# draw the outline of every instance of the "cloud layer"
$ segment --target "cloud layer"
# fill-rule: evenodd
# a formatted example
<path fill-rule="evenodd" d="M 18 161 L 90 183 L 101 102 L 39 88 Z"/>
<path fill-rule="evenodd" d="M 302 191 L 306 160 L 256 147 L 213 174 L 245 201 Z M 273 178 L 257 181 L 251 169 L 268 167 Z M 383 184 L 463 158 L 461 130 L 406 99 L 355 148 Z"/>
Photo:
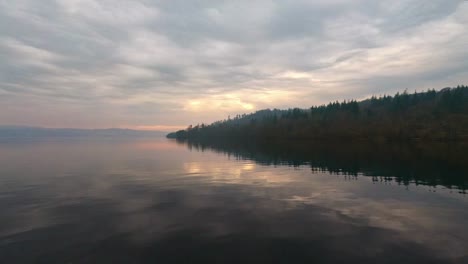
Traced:
<path fill-rule="evenodd" d="M 305 107 L 334 100 L 363 98 L 375 94 L 392 93 L 396 91 L 435 88 L 468 83 L 468 1 L 428 0 L 375 1 L 365 0 L 269 1 L 234 1 L 80 0 L 22 0 L 12 1 L 2 0 L 0 4 L 0 124 L 31 125 L 58 127 L 146 127 L 170 128 L 200 122 L 209 122 L 233 115 L 264 108 Z"/>

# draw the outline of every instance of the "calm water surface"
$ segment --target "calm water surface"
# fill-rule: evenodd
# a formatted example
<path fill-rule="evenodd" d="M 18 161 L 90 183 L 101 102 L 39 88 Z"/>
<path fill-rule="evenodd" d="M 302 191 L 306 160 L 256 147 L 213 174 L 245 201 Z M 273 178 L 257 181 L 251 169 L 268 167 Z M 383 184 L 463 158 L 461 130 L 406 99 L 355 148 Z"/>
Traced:
<path fill-rule="evenodd" d="M 468 177 L 463 169 L 450 163 L 439 166 L 413 155 L 414 161 L 405 163 L 389 158 L 384 162 L 367 158 L 359 163 L 342 156 L 335 158 L 343 162 L 333 162 L 333 154 L 302 157 L 298 154 L 287 156 L 269 155 L 269 149 L 261 151 L 198 146 L 163 139 L 87 140 L 50 139 L 38 141 L 0 142 L 0 263 L 468 263 L 468 197 L 465 190 Z"/>

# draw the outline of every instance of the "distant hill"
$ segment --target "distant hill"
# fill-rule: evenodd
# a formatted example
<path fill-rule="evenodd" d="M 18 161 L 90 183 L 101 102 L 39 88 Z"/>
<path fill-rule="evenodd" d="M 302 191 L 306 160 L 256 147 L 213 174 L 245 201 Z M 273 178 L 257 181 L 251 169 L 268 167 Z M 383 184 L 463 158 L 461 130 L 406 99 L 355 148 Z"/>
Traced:
<path fill-rule="evenodd" d="M 445 88 L 439 91 L 431 90 L 425 92 L 409 94 L 405 92 L 390 96 L 373 97 L 359 102 L 354 100 L 341 102 L 332 102 L 326 105 L 314 106 L 308 109 L 293 108 L 284 110 L 274 109 L 261 110 L 254 113 L 241 115 L 207 125 L 203 124 L 194 126 L 190 126 L 186 129 L 168 134 L 168 138 L 189 139 L 230 139 L 258 139 L 298 139 L 339 140 L 372 139 L 397 140 L 417 139 L 422 140 L 468 140 L 468 86 L 459 86 L 455 88 Z"/>
<path fill-rule="evenodd" d="M 95 136 L 104 137 L 130 137 L 149 136 L 160 137 L 165 135 L 167 133 L 160 131 L 145 131 L 126 129 L 111 128 L 107 129 L 90 129 L 54 128 L 28 127 L 24 126 L 0 126 L 0 138 L 26 138 L 49 137 L 97 137 Z"/>

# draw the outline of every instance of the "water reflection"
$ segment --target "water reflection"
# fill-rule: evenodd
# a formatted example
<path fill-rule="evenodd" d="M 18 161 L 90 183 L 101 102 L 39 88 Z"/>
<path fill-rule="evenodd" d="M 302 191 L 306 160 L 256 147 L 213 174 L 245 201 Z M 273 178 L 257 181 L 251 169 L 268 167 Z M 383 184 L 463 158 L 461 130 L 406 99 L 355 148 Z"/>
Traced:
<path fill-rule="evenodd" d="M 54 141 L 4 144 L 0 148 L 0 258 L 7 263 L 233 263 L 283 263 L 300 262 L 329 263 L 467 263 L 468 233 L 466 226 L 468 200 L 466 195 L 439 187 L 435 193 L 429 185 L 415 185 L 412 177 L 406 186 L 393 181 L 376 185 L 372 177 L 362 177 L 365 168 L 374 168 L 378 166 L 358 166 L 355 174 L 348 173 L 347 165 L 342 167 L 339 175 L 329 173 L 330 164 L 312 165 L 311 156 L 302 157 L 303 162 L 288 161 L 285 155 L 276 157 L 277 162 L 272 162 L 267 152 L 251 152 L 249 157 L 227 148 L 209 147 L 228 154 L 224 155 L 211 151 L 189 151 L 186 145 L 164 140 L 102 141 L 66 142 Z M 344 162 L 338 157 L 334 169 Z M 446 186 L 461 186 L 445 181 Z M 282 166 L 306 164 L 311 166 Z M 311 172 L 311 168 L 321 168 Z M 388 173 L 394 171 L 387 167 Z"/>
<path fill-rule="evenodd" d="M 332 174 L 346 175 L 349 180 L 356 179 L 357 175 L 371 176 L 374 182 L 395 182 L 399 184 L 409 185 L 410 183 L 459 189 L 461 193 L 465 193 L 468 186 L 468 145 L 457 143 L 381 143 L 371 142 L 341 143 L 337 144 L 332 142 L 322 143 L 318 142 L 288 141 L 273 144 L 269 143 L 251 142 L 215 141 L 189 141 L 179 140 L 178 143 L 202 152 L 206 150 L 222 153 L 240 160 L 252 160 L 259 164 L 270 165 L 309 166 L 313 172 L 326 172 Z"/>

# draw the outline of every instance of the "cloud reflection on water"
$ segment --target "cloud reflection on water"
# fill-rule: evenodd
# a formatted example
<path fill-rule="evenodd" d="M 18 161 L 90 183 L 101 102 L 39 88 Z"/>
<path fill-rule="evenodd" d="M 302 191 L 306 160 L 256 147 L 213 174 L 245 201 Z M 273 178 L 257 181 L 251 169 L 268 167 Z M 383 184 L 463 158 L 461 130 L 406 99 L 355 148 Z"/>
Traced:
<path fill-rule="evenodd" d="M 428 186 L 385 184 L 377 184 L 367 177 L 350 178 L 346 176 L 313 171 L 308 167 L 268 166 L 248 160 L 240 160 L 211 152 L 197 152 L 167 141 L 142 141 L 135 142 L 46 142 L 34 144 L 5 146 L 0 152 L 1 175 L 0 188 L 0 205 L 3 211 L 0 255 L 5 259 L 16 259 L 19 263 L 32 261 L 85 263 L 96 262 L 161 261 L 171 263 L 191 261 L 208 262 L 218 259 L 228 262 L 257 263 L 261 262 L 317 260 L 323 262 L 364 262 L 376 259 L 383 263 L 398 259 L 408 263 L 438 263 L 450 259 L 462 263 L 468 241 L 465 225 L 467 198 L 461 194 L 439 189 L 435 192 L 428 192 Z M 15 254 L 20 250 L 29 254 Z"/>

